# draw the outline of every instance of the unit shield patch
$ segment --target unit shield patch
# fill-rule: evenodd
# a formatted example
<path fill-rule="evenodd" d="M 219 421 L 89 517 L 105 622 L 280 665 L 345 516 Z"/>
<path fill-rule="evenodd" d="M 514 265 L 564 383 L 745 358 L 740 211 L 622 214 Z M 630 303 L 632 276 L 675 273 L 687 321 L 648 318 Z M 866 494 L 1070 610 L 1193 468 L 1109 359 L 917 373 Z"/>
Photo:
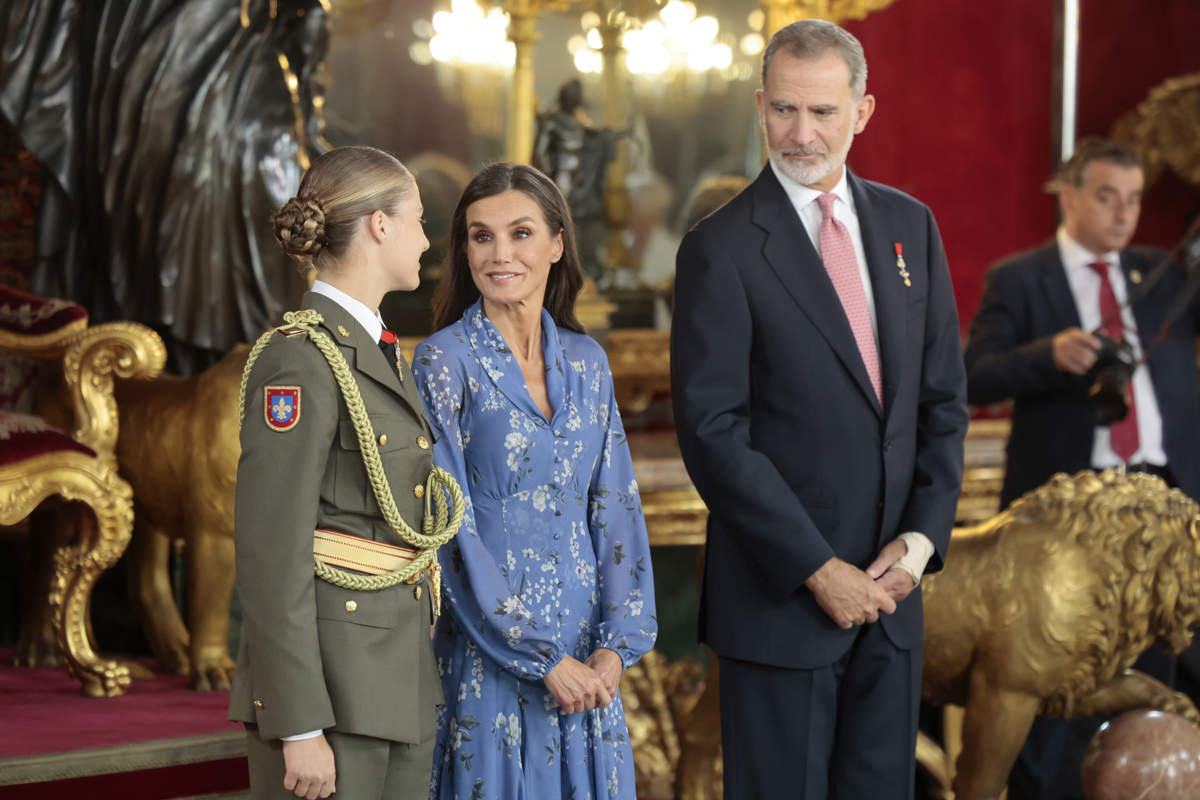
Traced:
<path fill-rule="evenodd" d="M 301 386 L 266 386 L 264 412 L 266 423 L 271 429 L 282 432 L 292 429 L 299 420 L 301 411 Z"/>

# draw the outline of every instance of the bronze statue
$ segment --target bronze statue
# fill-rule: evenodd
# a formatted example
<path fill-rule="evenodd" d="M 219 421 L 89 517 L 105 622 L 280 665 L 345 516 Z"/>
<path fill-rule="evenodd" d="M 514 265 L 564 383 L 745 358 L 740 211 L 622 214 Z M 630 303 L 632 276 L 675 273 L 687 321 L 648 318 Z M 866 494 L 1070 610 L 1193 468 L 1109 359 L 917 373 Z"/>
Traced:
<path fill-rule="evenodd" d="M 153 0 L 132 4 L 110 0 L 11 0 L 0 22 L 0 112 L 45 169 L 31 279 L 33 291 L 82 302 L 94 321 L 133 320 L 147 324 L 163 335 L 174 371 L 193 373 L 217 360 L 235 343 L 250 340 L 296 303 L 305 286 L 262 222 L 294 192 L 309 157 L 323 151 L 320 70 L 327 42 L 325 0 L 244 0 L 219 3 Z"/>
<path fill-rule="evenodd" d="M 604 273 L 599 254 L 606 234 L 605 211 L 605 186 L 608 166 L 616 156 L 617 140 L 631 132 L 596 127 L 585 111 L 581 83 L 578 79 L 570 79 L 560 86 L 555 110 L 539 116 L 532 164 L 552 178 L 569 204 L 577 231 L 578 249 L 585 273 L 594 280 L 600 280 Z"/>
<path fill-rule="evenodd" d="M 965 706 L 963 744 L 954 785 L 957 800 L 999 798 L 1016 757 L 1036 714 L 1063 718 L 1147 708 L 1176 712 L 1199 724 L 1200 716 L 1189 699 L 1130 667 L 1141 652 L 1157 637 L 1179 652 L 1191 641 L 1190 626 L 1200 620 L 1200 506 L 1155 476 L 1108 471 L 1058 475 L 991 520 L 954 533 L 945 570 L 927 578 L 924 585 L 925 619 L 923 697 L 934 704 L 954 703 Z"/>

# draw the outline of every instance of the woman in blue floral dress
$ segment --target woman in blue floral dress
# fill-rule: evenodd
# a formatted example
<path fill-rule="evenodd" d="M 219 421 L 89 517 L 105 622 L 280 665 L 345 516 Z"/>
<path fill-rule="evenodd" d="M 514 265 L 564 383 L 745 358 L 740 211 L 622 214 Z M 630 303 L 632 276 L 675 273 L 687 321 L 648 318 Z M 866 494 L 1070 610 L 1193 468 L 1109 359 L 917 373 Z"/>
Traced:
<path fill-rule="evenodd" d="M 469 505 L 459 537 L 441 553 L 446 607 L 434 642 L 446 700 L 435 749 L 431 796 L 440 800 L 594 800 L 636 797 L 632 753 L 618 687 L 621 673 L 652 648 L 657 631 L 650 554 L 635 476 L 615 400 L 611 374 L 603 348 L 582 333 L 573 305 L 583 281 L 566 202 L 548 177 L 525 165 L 495 164 L 478 174 L 466 189 L 453 217 L 448 269 L 434 302 L 438 333 L 417 346 L 413 370 L 436 437 L 435 461 L 458 477 Z"/>

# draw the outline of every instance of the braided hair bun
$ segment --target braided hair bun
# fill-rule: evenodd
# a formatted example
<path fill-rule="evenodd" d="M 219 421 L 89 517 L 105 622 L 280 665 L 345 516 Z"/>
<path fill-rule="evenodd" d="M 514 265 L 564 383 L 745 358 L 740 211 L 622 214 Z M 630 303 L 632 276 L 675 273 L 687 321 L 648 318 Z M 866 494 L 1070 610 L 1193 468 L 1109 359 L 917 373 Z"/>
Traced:
<path fill-rule="evenodd" d="M 285 252 L 298 258 L 314 258 L 327 243 L 325 226 L 326 220 L 324 210 L 320 202 L 312 197 L 300 198 L 294 197 L 285 203 L 273 218 L 275 238 Z"/>

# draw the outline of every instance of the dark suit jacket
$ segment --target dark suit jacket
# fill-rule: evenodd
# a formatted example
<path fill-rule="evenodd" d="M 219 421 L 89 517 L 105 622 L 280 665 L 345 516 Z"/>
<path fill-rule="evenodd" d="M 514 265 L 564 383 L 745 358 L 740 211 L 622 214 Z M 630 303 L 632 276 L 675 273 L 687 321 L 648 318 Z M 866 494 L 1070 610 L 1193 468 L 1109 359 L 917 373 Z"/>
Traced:
<path fill-rule="evenodd" d="M 352 420 L 326 359 L 308 337 L 276 335 L 252 367 L 248 380 L 237 478 L 235 522 L 237 589 L 244 612 L 239 654 L 230 701 L 230 719 L 254 723 L 262 739 L 273 739 L 321 728 L 415 744 L 427 740 L 436 730 L 435 707 L 443 698 L 429 637 L 431 617 L 428 595 L 404 584 L 377 591 L 349 591 L 315 578 L 313 567 L 313 529 L 330 529 L 396 545 L 404 544 L 384 519 L 369 482 Z M 432 466 L 431 434 L 407 364 L 402 384 L 379 348 L 352 316 L 329 298 L 311 292 L 304 295 L 302 307 L 318 311 L 325 318 L 320 328 L 336 342 L 351 368 L 379 443 L 379 454 L 399 512 L 409 525 L 420 531 L 425 505 L 413 488 L 424 485 Z M 271 385 L 300 386 L 300 418 L 288 432 L 272 431 L 264 420 L 264 388 Z"/>
<path fill-rule="evenodd" d="M 955 304 L 942 245 L 930 210 L 909 196 L 882 185 L 849 176 L 868 261 L 877 313 L 884 391 L 882 414 L 847 320 L 821 259 L 769 165 L 750 187 L 686 234 L 678 254 L 671 356 L 675 418 L 684 464 L 710 511 L 701 612 L 701 637 L 721 656 L 789 668 L 810 668 L 832 663 L 849 648 L 856 631 L 840 629 L 818 605 L 804 582 L 833 555 L 865 569 L 884 545 L 906 530 L 926 533 L 937 549 L 927 569 L 939 570 L 948 545 L 961 480 L 962 444 L 966 426 L 965 385 Z M 922 608 L 919 588 L 881 623 L 894 644 L 904 649 L 921 646 Z M 912 285 L 904 285 L 893 246 L 901 245 Z"/>
<path fill-rule="evenodd" d="M 1064 329 L 1081 325 L 1056 241 L 1008 259 L 989 270 L 981 306 L 972 323 L 965 355 L 968 374 L 969 402 L 979 405 L 1014 399 L 1002 501 L 1005 506 L 1059 472 L 1071 473 L 1090 467 L 1094 433 L 1087 405 L 1087 392 L 1092 379 L 1060 372 L 1053 363 L 1052 336 Z M 1193 301 L 1186 314 L 1170 328 L 1166 338 L 1152 350 L 1148 364 L 1163 425 L 1163 443 L 1169 466 L 1183 492 L 1200 500 L 1200 400 L 1197 393 L 1195 340 L 1200 318 Z M 1169 303 L 1182 288 L 1183 271 L 1175 267 L 1133 309 L 1142 348 L 1148 348 L 1162 326 Z M 1134 286 L 1127 278 L 1134 269 L 1147 276 L 1162 252 L 1129 248 L 1119 257 L 1129 290 Z"/>

